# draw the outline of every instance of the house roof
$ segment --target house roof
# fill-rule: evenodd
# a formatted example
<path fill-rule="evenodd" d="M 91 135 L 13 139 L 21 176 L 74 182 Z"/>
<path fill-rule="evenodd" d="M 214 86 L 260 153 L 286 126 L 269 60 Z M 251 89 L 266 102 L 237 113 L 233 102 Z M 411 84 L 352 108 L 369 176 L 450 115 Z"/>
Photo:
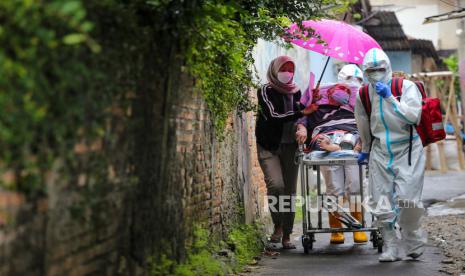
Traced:
<path fill-rule="evenodd" d="M 384 51 L 406 51 L 410 50 L 410 45 L 408 39 L 403 30 L 394 12 L 388 11 L 378 11 L 368 20 L 362 23 L 363 27 L 365 28 L 367 33 L 375 39 L 380 45 Z"/>
<path fill-rule="evenodd" d="M 413 54 L 420 55 L 424 57 L 428 57 L 433 58 L 436 64 L 437 68 L 437 70 L 448 70 L 447 66 L 443 61 L 439 52 L 435 48 L 431 40 L 415 39 L 409 39 L 411 49 Z"/>
<path fill-rule="evenodd" d="M 432 58 L 437 62 L 441 61 L 440 60 L 439 56 L 431 40 L 417 39 L 409 39 L 411 49 L 413 54 L 421 55 L 425 57 L 430 57 Z"/>

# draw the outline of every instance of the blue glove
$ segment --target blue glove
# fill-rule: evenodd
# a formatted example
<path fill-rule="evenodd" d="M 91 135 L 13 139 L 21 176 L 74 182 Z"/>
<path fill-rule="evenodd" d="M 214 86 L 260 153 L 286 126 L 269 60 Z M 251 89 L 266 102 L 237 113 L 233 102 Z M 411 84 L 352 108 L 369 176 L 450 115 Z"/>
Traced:
<path fill-rule="evenodd" d="M 382 97 L 385 98 L 390 97 L 392 94 L 389 86 L 381 82 L 377 82 L 375 86 L 376 93 Z"/>
<path fill-rule="evenodd" d="M 370 154 L 368 153 L 361 152 L 358 156 L 358 160 L 357 158 L 358 164 L 362 164 L 366 162 L 364 161 L 368 161 L 369 157 Z"/>

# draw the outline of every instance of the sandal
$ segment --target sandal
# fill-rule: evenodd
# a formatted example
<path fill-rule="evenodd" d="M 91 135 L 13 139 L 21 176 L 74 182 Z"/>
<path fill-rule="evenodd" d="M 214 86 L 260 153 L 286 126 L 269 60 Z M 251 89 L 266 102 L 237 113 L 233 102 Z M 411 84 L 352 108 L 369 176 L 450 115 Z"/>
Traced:
<path fill-rule="evenodd" d="M 275 233 L 271 235 L 269 239 L 269 242 L 274 243 L 280 243 L 282 238 L 282 234 L 276 233 Z"/>
<path fill-rule="evenodd" d="M 287 250 L 290 249 L 296 249 L 296 247 L 292 242 L 288 241 L 283 241 L 282 244 L 282 248 Z"/>
<path fill-rule="evenodd" d="M 282 239 L 283 235 L 282 227 L 280 226 L 275 225 L 274 227 L 274 231 L 272 235 L 270 236 L 269 241 L 269 242 L 274 243 L 280 243 Z"/>

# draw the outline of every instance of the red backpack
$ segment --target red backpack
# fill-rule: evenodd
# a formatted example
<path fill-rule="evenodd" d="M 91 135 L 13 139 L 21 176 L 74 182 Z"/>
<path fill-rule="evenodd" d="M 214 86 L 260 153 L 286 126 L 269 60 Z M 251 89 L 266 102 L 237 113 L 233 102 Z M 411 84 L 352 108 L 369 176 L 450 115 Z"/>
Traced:
<path fill-rule="evenodd" d="M 422 95 L 422 110 L 420 122 L 415 127 L 424 147 L 432 143 L 445 139 L 446 135 L 443 124 L 442 113 L 440 105 L 440 100 L 437 98 L 433 98 L 427 97 L 423 83 L 418 81 L 413 81 L 421 93 Z M 368 84 L 367 84 L 360 88 L 359 93 L 361 101 L 369 118 L 371 114 L 371 103 L 368 91 L 369 91 Z M 391 85 L 391 93 L 397 100 L 402 94 L 403 78 L 393 78 Z M 411 124 L 410 129 L 409 152 L 409 166 L 411 162 L 411 155 L 413 135 L 413 127 Z"/>

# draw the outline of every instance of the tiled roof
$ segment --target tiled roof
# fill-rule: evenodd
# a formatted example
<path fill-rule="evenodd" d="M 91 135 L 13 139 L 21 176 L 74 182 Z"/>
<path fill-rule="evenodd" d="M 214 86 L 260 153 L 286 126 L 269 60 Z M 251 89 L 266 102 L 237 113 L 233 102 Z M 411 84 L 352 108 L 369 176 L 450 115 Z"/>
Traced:
<path fill-rule="evenodd" d="M 373 37 L 380 45 L 385 51 L 406 51 L 410 50 L 410 45 L 408 40 L 394 12 L 388 11 L 379 11 L 367 21 L 363 23 L 363 25 L 369 35 Z"/>
<path fill-rule="evenodd" d="M 409 39 L 410 45 L 412 52 L 412 53 L 424 56 L 425 57 L 432 57 L 437 63 L 440 59 L 438 54 L 431 40 L 415 39 Z"/>

